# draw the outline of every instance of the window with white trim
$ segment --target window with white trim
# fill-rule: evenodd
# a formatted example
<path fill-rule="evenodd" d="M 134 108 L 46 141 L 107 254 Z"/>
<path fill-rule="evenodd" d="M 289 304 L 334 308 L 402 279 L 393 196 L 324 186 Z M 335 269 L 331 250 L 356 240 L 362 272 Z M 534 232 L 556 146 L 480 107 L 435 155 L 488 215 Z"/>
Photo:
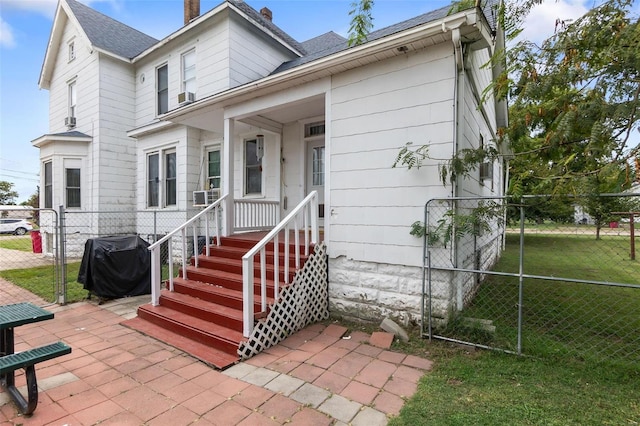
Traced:
<path fill-rule="evenodd" d="M 221 184 L 221 153 L 220 149 L 216 148 L 211 150 L 207 152 L 207 161 L 208 165 L 207 174 L 207 185 L 208 189 L 219 189 Z"/>
<path fill-rule="evenodd" d="M 44 208 L 52 208 L 53 203 L 52 200 L 53 187 L 52 176 L 52 162 L 51 161 L 44 163 Z"/>
<path fill-rule="evenodd" d="M 182 85 L 182 91 L 187 92 L 196 93 L 196 53 L 194 48 L 182 55 L 181 59 Z"/>
<path fill-rule="evenodd" d="M 68 84 L 68 117 L 76 117 L 76 110 L 77 94 L 76 81 L 74 80 Z"/>
<path fill-rule="evenodd" d="M 157 101 L 157 114 L 160 115 L 166 113 L 168 110 L 169 103 L 168 92 L 168 65 L 164 64 L 156 69 L 156 79 Z"/>
<path fill-rule="evenodd" d="M 177 205 L 177 159 L 175 149 L 157 151 L 147 154 L 147 207 L 154 208 L 173 206 Z"/>
<path fill-rule="evenodd" d="M 258 143 L 257 139 L 251 139 L 249 140 L 245 140 L 245 154 L 244 158 L 245 162 L 245 194 L 262 194 L 262 158 L 258 156 Z"/>
<path fill-rule="evenodd" d="M 177 203 L 177 178 L 176 151 L 171 152 L 166 152 L 164 155 L 164 160 L 165 166 L 164 170 L 165 184 L 165 191 L 164 206 L 175 206 Z"/>
<path fill-rule="evenodd" d="M 66 168 L 65 171 L 66 202 L 65 204 L 67 208 L 81 208 L 81 172 L 80 168 Z"/>

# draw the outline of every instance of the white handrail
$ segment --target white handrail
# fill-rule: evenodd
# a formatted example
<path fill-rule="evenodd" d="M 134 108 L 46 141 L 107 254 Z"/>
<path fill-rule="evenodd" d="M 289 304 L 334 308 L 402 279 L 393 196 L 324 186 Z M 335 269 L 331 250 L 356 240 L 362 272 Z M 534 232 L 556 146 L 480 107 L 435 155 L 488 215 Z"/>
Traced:
<path fill-rule="evenodd" d="M 295 256 L 295 266 L 298 270 L 300 265 L 299 230 L 299 219 L 302 219 L 304 230 L 304 237 L 305 255 L 309 255 L 309 244 L 317 244 L 319 239 L 318 218 L 318 193 L 314 190 L 300 203 L 273 229 L 259 242 L 242 257 L 243 273 L 243 335 L 248 338 L 253 330 L 254 314 L 254 262 L 256 254 L 260 254 L 260 271 L 261 291 L 260 296 L 262 313 L 266 311 L 266 247 L 270 242 L 274 242 L 274 299 L 278 300 L 279 280 L 279 275 L 278 234 L 284 230 L 285 239 L 284 276 L 285 284 L 289 283 L 289 249 L 288 249 L 290 226 L 294 224 Z M 310 221 L 311 242 L 308 237 L 309 217 Z"/>
<path fill-rule="evenodd" d="M 151 278 L 152 306 L 158 306 L 161 290 L 161 247 L 163 243 L 168 242 L 169 276 L 169 289 L 173 292 L 173 250 L 172 239 L 176 234 L 180 233 L 182 240 L 182 251 L 181 256 L 183 276 L 186 280 L 186 264 L 187 260 L 186 251 L 187 251 L 186 236 L 187 227 L 192 225 L 204 215 L 205 221 L 205 238 L 206 256 L 210 254 L 209 248 L 210 234 L 208 214 L 212 210 L 216 210 L 216 214 L 214 214 L 214 229 L 216 240 L 216 245 L 220 245 L 221 230 L 217 212 L 228 195 L 225 194 L 192 218 L 157 241 L 150 245 L 148 249 L 151 253 Z M 196 266 L 198 266 L 198 238 L 196 230 L 194 225 L 193 232 L 193 243 Z"/>

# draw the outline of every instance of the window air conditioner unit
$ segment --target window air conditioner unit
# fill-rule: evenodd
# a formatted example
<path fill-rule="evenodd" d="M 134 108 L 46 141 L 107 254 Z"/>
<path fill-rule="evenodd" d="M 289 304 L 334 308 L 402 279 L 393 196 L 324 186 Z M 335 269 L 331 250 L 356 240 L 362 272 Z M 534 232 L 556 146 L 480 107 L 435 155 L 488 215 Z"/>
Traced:
<path fill-rule="evenodd" d="M 193 206 L 207 206 L 215 202 L 219 198 L 220 194 L 220 189 L 211 189 L 208 190 L 193 191 Z"/>
<path fill-rule="evenodd" d="M 185 105 L 191 103 L 195 101 L 195 93 L 191 92 L 182 92 L 178 94 L 178 104 L 181 105 Z"/>
<path fill-rule="evenodd" d="M 493 163 L 491 162 L 485 162 L 480 165 L 480 178 L 481 180 L 488 179 L 492 179 L 493 177 Z"/>
<path fill-rule="evenodd" d="M 76 117 L 66 117 L 65 120 L 65 126 L 71 128 L 76 126 Z"/>

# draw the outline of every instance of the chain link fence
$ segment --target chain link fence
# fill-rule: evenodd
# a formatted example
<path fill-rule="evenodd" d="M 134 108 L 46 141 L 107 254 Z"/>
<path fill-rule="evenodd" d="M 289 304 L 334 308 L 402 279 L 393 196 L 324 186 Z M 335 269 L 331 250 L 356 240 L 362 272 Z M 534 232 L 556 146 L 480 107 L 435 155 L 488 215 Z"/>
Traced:
<path fill-rule="evenodd" d="M 126 236 L 137 235 L 151 245 L 201 211 L 196 209 L 177 211 L 136 211 L 132 210 L 110 211 L 82 211 L 59 209 L 16 209 L 3 209 L 1 216 L 5 223 L 0 224 L 0 260 L 0 278 L 16 283 L 44 296 L 50 302 L 65 303 L 69 301 L 67 291 L 68 286 L 76 282 L 86 243 L 90 239 L 112 236 Z M 167 243 L 161 247 L 162 273 L 162 281 L 169 278 L 169 260 L 174 263 L 174 275 L 178 273 L 182 246 L 186 247 L 188 257 L 194 254 L 194 241 L 198 241 L 196 250 L 201 251 L 205 242 L 203 222 L 190 230 L 183 240 L 181 234 L 171 239 L 172 248 Z M 12 228 L 15 221 L 28 222 L 24 233 L 20 230 L 16 231 Z M 32 282 L 40 289 L 27 288 Z"/>
<path fill-rule="evenodd" d="M 476 198 L 429 200 L 425 210 L 425 278 L 423 332 L 425 336 L 535 356 L 571 356 L 587 360 L 640 364 L 640 262 L 635 252 L 636 233 L 634 218 L 640 217 L 640 197 L 635 194 L 609 194 L 600 196 L 564 197 L 526 196 L 516 202 L 508 199 Z"/>

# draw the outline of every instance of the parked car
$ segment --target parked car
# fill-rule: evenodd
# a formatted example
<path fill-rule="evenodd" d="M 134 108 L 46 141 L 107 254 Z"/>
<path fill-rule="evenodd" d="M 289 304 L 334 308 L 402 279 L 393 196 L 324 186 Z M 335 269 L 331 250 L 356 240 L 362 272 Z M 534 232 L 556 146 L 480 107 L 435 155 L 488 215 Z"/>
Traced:
<path fill-rule="evenodd" d="M 33 228 L 32 223 L 27 221 L 26 219 L 12 219 L 2 218 L 0 221 L 0 233 L 6 233 L 18 235 L 23 235 L 32 230 Z"/>

